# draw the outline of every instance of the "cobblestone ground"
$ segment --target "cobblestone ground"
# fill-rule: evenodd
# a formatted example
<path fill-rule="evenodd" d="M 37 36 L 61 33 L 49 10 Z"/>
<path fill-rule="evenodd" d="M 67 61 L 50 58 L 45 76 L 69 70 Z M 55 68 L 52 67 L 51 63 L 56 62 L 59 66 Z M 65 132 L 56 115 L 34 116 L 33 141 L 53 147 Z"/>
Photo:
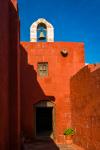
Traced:
<path fill-rule="evenodd" d="M 24 145 L 23 149 L 26 150 L 85 150 L 73 144 L 69 145 L 57 145 L 52 141 L 54 140 L 45 141 L 47 140 L 44 141 L 40 140 L 36 140 L 31 143 L 24 144 Z"/>

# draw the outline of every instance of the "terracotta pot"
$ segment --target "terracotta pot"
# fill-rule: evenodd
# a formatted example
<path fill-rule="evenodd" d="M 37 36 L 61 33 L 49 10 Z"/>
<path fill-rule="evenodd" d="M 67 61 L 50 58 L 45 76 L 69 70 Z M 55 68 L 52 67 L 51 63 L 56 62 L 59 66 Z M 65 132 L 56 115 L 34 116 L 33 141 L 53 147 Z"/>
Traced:
<path fill-rule="evenodd" d="M 72 144 L 73 142 L 73 135 L 66 135 L 65 138 L 66 144 Z"/>

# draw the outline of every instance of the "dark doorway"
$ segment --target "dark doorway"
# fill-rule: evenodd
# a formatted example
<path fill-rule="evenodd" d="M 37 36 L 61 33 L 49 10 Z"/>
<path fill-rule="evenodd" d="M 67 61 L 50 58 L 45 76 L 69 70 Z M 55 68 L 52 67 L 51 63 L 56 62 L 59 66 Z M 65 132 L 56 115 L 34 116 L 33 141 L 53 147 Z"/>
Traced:
<path fill-rule="evenodd" d="M 36 110 L 36 135 L 39 136 L 50 136 L 51 135 L 53 130 L 52 123 L 52 112 L 53 108 L 51 107 L 37 107 Z"/>

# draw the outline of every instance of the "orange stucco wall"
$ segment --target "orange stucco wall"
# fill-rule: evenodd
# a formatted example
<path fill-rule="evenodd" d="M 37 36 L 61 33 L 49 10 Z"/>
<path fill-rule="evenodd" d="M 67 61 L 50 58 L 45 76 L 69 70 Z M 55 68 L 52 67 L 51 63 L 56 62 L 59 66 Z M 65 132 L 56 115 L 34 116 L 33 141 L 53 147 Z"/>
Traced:
<path fill-rule="evenodd" d="M 32 136 L 33 135 L 34 125 L 34 119 L 33 104 L 34 104 L 41 100 L 52 100 L 53 98 L 55 105 L 55 124 L 56 126 L 54 131 L 55 139 L 56 143 L 64 143 L 64 137 L 63 133 L 64 129 L 71 126 L 71 122 L 70 93 L 70 78 L 78 71 L 84 66 L 84 44 L 82 43 L 66 43 L 68 42 L 41 43 L 21 42 L 20 50 L 21 54 L 21 107 L 21 112 L 22 130 L 27 134 Z M 48 65 L 49 73 L 47 77 L 40 77 L 37 73 L 37 63 L 39 62 L 48 62 Z M 67 57 L 63 57 L 60 51 L 64 49 L 68 51 L 68 55 Z"/>
<path fill-rule="evenodd" d="M 43 43 L 21 42 L 19 52 L 19 22 L 17 6 L 17 0 L 3 0 L 0 4 L 0 19 L 2 20 L 0 23 L 0 150 L 16 150 L 20 149 L 20 124 L 21 126 L 21 131 L 30 137 L 34 137 L 35 127 L 35 122 L 33 106 L 35 104 L 41 100 L 50 100 L 54 102 L 55 112 L 55 120 L 54 137 L 54 141 L 61 144 L 65 143 L 63 132 L 66 127 L 72 127 L 76 129 L 76 134 L 74 138 L 74 142 L 87 150 L 100 150 L 100 125 L 100 113 L 99 109 L 100 105 L 100 69 L 99 65 L 94 65 L 84 66 L 84 43 L 66 42 L 49 42 Z M 47 77 L 40 77 L 37 72 L 37 62 L 48 62 L 49 73 Z M 63 49 L 68 51 L 68 55 L 65 57 L 62 56 L 61 51 Z M 21 96 L 21 102 L 19 101 Z"/>
<path fill-rule="evenodd" d="M 72 120 L 72 124 L 76 130 L 76 133 L 74 141 L 77 144 L 83 147 L 87 150 L 99 150 L 100 148 L 100 64 L 96 65 L 92 65 L 86 66 L 83 68 L 76 74 L 72 77 L 71 82 L 71 104 Z"/>

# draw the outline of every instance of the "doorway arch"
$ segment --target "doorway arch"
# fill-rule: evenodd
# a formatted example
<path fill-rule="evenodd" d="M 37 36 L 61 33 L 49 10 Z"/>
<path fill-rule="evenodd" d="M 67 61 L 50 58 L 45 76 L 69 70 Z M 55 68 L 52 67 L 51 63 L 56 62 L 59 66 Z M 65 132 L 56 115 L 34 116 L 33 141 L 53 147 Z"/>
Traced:
<path fill-rule="evenodd" d="M 33 105 L 34 113 L 35 117 L 34 115 L 35 120 L 34 121 L 35 133 L 35 137 L 49 137 L 53 139 L 54 139 L 55 127 L 55 106 L 54 102 L 53 102 L 49 100 L 42 100 Z"/>

